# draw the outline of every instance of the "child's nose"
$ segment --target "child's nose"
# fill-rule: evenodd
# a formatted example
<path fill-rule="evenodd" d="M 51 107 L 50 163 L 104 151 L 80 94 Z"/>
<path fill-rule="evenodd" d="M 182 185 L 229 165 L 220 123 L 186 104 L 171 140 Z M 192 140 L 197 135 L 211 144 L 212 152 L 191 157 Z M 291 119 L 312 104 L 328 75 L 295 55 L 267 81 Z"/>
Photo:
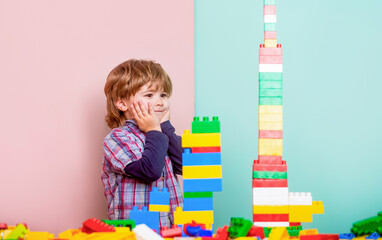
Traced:
<path fill-rule="evenodd" d="M 163 105 L 163 102 L 161 98 L 160 97 L 155 100 L 155 105 Z"/>

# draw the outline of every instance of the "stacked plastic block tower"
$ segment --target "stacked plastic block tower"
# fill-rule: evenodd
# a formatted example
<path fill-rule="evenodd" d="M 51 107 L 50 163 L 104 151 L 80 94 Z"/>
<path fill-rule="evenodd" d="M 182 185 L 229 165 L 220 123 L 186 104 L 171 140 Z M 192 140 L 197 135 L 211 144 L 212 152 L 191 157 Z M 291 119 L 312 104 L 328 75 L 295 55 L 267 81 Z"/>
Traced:
<path fill-rule="evenodd" d="M 304 222 L 312 222 L 312 215 L 323 213 L 324 209 L 323 205 L 321 201 L 312 201 L 312 197 L 311 193 L 290 193 L 288 188 L 287 169 L 286 162 L 282 160 L 283 146 L 283 79 L 283 60 L 281 44 L 277 44 L 276 29 L 276 0 L 264 0 L 264 44 L 260 44 L 259 55 L 259 128 L 258 151 L 258 160 L 254 160 L 253 165 L 253 178 L 252 182 L 253 196 L 253 219 L 254 225 L 266 227 L 287 226 L 297 226 Z"/>
<path fill-rule="evenodd" d="M 213 221 L 213 192 L 217 192 L 222 191 L 222 175 L 220 129 L 220 123 L 217 117 L 213 117 L 211 122 L 208 117 L 203 117 L 203 122 L 195 116 L 192 126 L 192 134 L 189 130 L 185 130 L 182 136 L 182 145 L 184 152 L 182 156 L 183 160 L 183 180 L 184 202 L 183 209 L 178 207 L 174 214 L 175 224 L 185 224 L 194 221 L 205 224 L 212 227 Z"/>

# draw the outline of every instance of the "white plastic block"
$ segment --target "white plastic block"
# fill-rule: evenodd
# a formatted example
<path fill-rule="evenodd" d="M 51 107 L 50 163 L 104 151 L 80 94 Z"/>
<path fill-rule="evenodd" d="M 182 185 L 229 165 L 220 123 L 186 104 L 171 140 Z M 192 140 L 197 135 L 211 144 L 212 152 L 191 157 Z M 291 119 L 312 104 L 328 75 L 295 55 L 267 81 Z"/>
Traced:
<path fill-rule="evenodd" d="M 146 225 L 144 224 L 140 224 L 136 226 L 135 227 L 132 231 L 136 234 L 136 236 L 137 240 L 164 240 L 164 238 L 163 238 Z"/>
<path fill-rule="evenodd" d="M 257 188 L 253 188 L 253 196 L 254 198 L 258 196 L 271 197 L 275 197 L 279 196 L 283 197 L 288 196 L 289 191 L 288 187 L 255 187 Z"/>
<path fill-rule="evenodd" d="M 264 15 L 264 23 L 276 23 L 276 15 Z"/>
<path fill-rule="evenodd" d="M 284 65 L 281 64 L 259 64 L 259 72 L 282 72 L 283 68 L 282 66 Z"/>
<path fill-rule="evenodd" d="M 289 205 L 312 205 L 312 196 L 310 192 L 290 192 L 289 195 Z"/>
<path fill-rule="evenodd" d="M 289 227 L 289 222 L 254 222 L 253 224 L 254 226 L 265 227 Z"/>
<path fill-rule="evenodd" d="M 288 196 L 281 196 L 267 197 L 259 195 L 255 196 L 253 196 L 253 205 L 264 205 L 268 206 L 273 205 L 288 205 Z"/>

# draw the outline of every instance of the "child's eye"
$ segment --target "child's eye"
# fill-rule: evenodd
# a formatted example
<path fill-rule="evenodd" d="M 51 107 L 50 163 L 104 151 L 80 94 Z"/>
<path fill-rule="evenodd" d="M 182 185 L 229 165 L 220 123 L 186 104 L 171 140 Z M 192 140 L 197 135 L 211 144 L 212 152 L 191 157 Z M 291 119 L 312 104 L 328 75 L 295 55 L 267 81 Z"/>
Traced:
<path fill-rule="evenodd" d="M 146 94 L 145 97 L 149 97 L 149 98 L 153 96 L 153 94 Z"/>
<path fill-rule="evenodd" d="M 162 92 L 161 97 L 165 98 L 169 96 L 165 93 L 163 93 Z"/>

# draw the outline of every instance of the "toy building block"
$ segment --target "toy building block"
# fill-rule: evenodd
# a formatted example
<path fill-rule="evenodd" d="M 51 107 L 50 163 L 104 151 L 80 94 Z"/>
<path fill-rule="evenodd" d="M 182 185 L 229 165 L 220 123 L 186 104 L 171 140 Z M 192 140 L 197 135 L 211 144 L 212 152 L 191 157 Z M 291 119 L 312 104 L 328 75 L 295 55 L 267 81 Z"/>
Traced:
<path fill-rule="evenodd" d="M 337 234 L 317 234 L 315 235 L 304 235 L 300 236 L 300 240 L 339 240 L 339 235 Z"/>
<path fill-rule="evenodd" d="M 289 227 L 289 222 L 272 222 L 266 221 L 268 222 L 253 222 L 254 226 L 267 227 Z"/>
<path fill-rule="evenodd" d="M 294 222 L 312 222 L 313 220 L 313 215 L 312 211 L 313 209 L 311 205 L 290 205 L 289 208 L 289 221 Z M 310 235 L 312 234 L 308 234 L 306 235 Z"/>
<path fill-rule="evenodd" d="M 228 239 L 229 235 L 228 230 L 228 226 L 224 226 L 223 228 L 218 228 L 216 233 L 215 238 L 217 240 L 224 240 Z"/>
<path fill-rule="evenodd" d="M 149 204 L 154 204 L 167 205 L 169 204 L 169 200 L 170 194 L 169 196 L 168 188 L 162 188 L 162 191 L 159 191 L 157 187 L 152 187 L 152 191 L 150 193 L 150 197 Z"/>
<path fill-rule="evenodd" d="M 317 229 L 305 229 L 307 230 L 302 230 L 299 232 L 299 236 L 306 235 L 315 235 L 319 234 Z"/>
<path fill-rule="evenodd" d="M 200 133 L 192 134 L 191 135 L 190 130 L 185 130 L 183 135 L 182 136 L 182 146 L 183 148 L 202 147 L 219 147 L 221 146 L 220 139 L 220 133 Z"/>
<path fill-rule="evenodd" d="M 264 122 L 259 122 L 259 130 L 277 130 L 282 131 L 283 129 L 283 123 L 282 121 L 278 122 L 266 122 L 262 121 Z"/>
<path fill-rule="evenodd" d="M 354 234 L 350 233 L 343 233 L 339 234 L 339 239 L 343 239 L 350 240 L 356 237 Z"/>
<path fill-rule="evenodd" d="M 300 232 L 301 230 L 302 232 L 302 226 L 300 225 L 296 226 L 293 226 L 287 227 L 287 230 L 290 237 L 298 237 Z"/>
<path fill-rule="evenodd" d="M 283 145 L 283 143 L 282 139 L 259 139 L 258 141 L 258 145 L 259 155 L 282 155 Z"/>
<path fill-rule="evenodd" d="M 264 23 L 264 31 L 276 31 L 276 23 Z"/>
<path fill-rule="evenodd" d="M 18 239 L 24 239 L 25 236 L 28 232 L 27 228 L 22 224 L 18 224 L 10 233 L 11 234 L 7 235 L 5 239 L 13 240 Z"/>
<path fill-rule="evenodd" d="M 54 234 L 47 232 L 33 232 L 29 231 L 26 235 L 25 240 L 50 240 L 55 238 Z"/>
<path fill-rule="evenodd" d="M 358 221 L 354 223 L 351 229 L 351 232 L 357 236 L 371 234 L 374 232 L 376 232 L 381 235 L 382 233 L 382 212 L 379 212 L 377 216 L 368 218 Z"/>
<path fill-rule="evenodd" d="M 312 205 L 312 196 L 310 192 L 290 192 L 289 195 L 289 205 Z"/>
<path fill-rule="evenodd" d="M 283 72 L 283 65 L 281 64 L 259 64 L 259 72 Z M 275 26 L 275 24 L 265 24 L 267 27 L 267 25 L 270 26 Z"/>
<path fill-rule="evenodd" d="M 210 165 L 221 165 L 221 154 L 220 152 L 202 153 L 191 153 L 190 149 L 185 149 L 183 154 L 182 155 L 182 165 L 185 166 L 191 166 Z"/>
<path fill-rule="evenodd" d="M 179 236 L 179 237 L 182 236 L 182 229 L 179 227 L 175 225 L 174 224 L 172 228 L 164 227 L 161 229 L 161 233 L 162 237 L 167 238 L 173 238 Z"/>
<path fill-rule="evenodd" d="M 288 187 L 288 180 L 286 179 L 253 179 L 252 182 L 252 186 L 253 188 L 264 187 Z"/>
<path fill-rule="evenodd" d="M 282 55 L 282 49 L 281 44 L 277 44 L 277 47 L 275 48 L 265 48 L 265 46 L 264 44 L 260 44 L 259 53 L 260 56 L 264 56 L 271 55 L 271 56 L 278 55 Z M 270 32 L 272 31 L 267 31 Z"/>
<path fill-rule="evenodd" d="M 135 221 L 130 219 L 122 219 L 112 220 L 108 220 L 104 219 L 106 220 L 101 220 L 105 223 L 109 225 L 111 225 L 115 227 L 127 227 L 131 229 L 133 229 L 135 226 Z"/>
<path fill-rule="evenodd" d="M 253 208 L 253 214 L 289 214 L 289 206 L 287 205 L 276 205 L 270 206 L 258 205 L 254 205 Z"/>
<path fill-rule="evenodd" d="M 160 205 L 150 204 L 149 207 L 149 211 L 162 212 L 169 212 L 170 210 L 170 206 L 168 205 Z"/>
<path fill-rule="evenodd" d="M 144 224 L 138 224 L 133 230 L 137 238 L 137 239 L 142 240 L 164 240 L 161 236 L 156 233 L 146 225 Z"/>
<path fill-rule="evenodd" d="M 282 80 L 272 81 L 268 81 L 262 80 L 260 81 L 259 82 L 259 89 L 281 89 L 283 88 L 283 84 Z M 267 57 L 269 56 L 265 56 L 263 57 Z M 282 96 L 281 94 L 280 96 Z"/>
<path fill-rule="evenodd" d="M 265 31 L 264 34 L 264 39 L 277 39 L 277 32 L 275 31 Z"/>
<path fill-rule="evenodd" d="M 284 222 L 289 221 L 289 214 L 253 214 L 253 221 L 256 222 Z"/>
<path fill-rule="evenodd" d="M 276 0 L 264 0 L 264 5 L 276 5 Z"/>
<path fill-rule="evenodd" d="M 209 165 L 205 166 L 183 166 L 183 179 L 201 179 L 208 178 L 206 179 L 217 178 L 222 178 L 222 166 L 220 165 Z"/>
<path fill-rule="evenodd" d="M 265 205 L 269 206 L 278 205 L 288 205 L 288 199 L 287 197 L 275 196 L 276 197 L 271 196 L 253 195 L 253 205 Z M 260 220 L 259 222 L 261 222 Z"/>
<path fill-rule="evenodd" d="M 259 97 L 259 105 L 282 105 L 282 97 Z"/>
<path fill-rule="evenodd" d="M 248 233 L 252 226 L 252 222 L 243 218 L 231 218 L 231 225 L 228 229 L 229 235 L 231 238 L 235 237 L 235 238 L 239 237 L 243 237 L 247 236 Z"/>
<path fill-rule="evenodd" d="M 213 197 L 213 193 L 211 192 L 184 192 L 184 198 L 211 198 Z"/>
<path fill-rule="evenodd" d="M 192 223 L 190 222 L 195 221 L 199 223 L 209 224 L 213 224 L 213 211 L 183 211 L 181 207 L 177 207 L 175 212 L 174 213 L 174 224 L 178 225 L 181 224 Z"/>
<path fill-rule="evenodd" d="M 259 155 L 258 158 L 259 163 L 264 163 L 268 164 L 273 163 L 281 163 L 282 161 L 282 156 L 280 155 Z"/>
<path fill-rule="evenodd" d="M 217 192 L 222 191 L 222 180 L 221 178 L 217 178 L 215 179 L 184 179 L 183 182 L 183 191 L 186 192 Z"/>
<path fill-rule="evenodd" d="M 381 237 L 377 232 L 375 232 L 365 238 L 366 239 L 372 239 L 376 240 Z"/>
<path fill-rule="evenodd" d="M 281 122 L 283 121 L 283 117 L 282 113 L 259 113 L 259 121 L 268 122 Z M 276 89 L 271 89 L 274 90 Z"/>
<path fill-rule="evenodd" d="M 289 190 L 287 187 L 281 187 L 269 188 L 263 187 L 265 188 L 253 188 L 253 197 L 261 196 L 264 197 L 277 197 L 288 198 L 288 194 Z"/>
<path fill-rule="evenodd" d="M 69 229 L 65 231 L 58 234 L 58 238 L 61 239 L 72 239 L 73 236 L 81 233 L 81 228 L 79 229 Z"/>
<path fill-rule="evenodd" d="M 287 172 L 287 166 L 285 161 L 283 161 L 279 164 L 275 163 L 264 164 L 266 163 L 260 163 L 259 160 L 254 160 L 253 165 L 253 171 L 272 171 L 283 172 Z"/>
<path fill-rule="evenodd" d="M 265 39 L 264 42 L 266 48 L 275 48 L 277 45 L 277 39 Z M 268 23 L 276 23 L 276 16 L 274 15 L 268 15 L 266 16 L 268 20 L 267 24 Z M 260 63 L 263 64 L 265 63 Z M 267 64 L 269 64 L 268 62 Z"/>
<path fill-rule="evenodd" d="M 283 137 L 283 131 L 281 130 L 259 130 L 259 138 L 263 138 L 276 139 L 282 139 Z"/>
<path fill-rule="evenodd" d="M 282 81 L 282 76 L 283 76 L 282 72 L 259 72 L 259 80 L 262 81 Z M 264 48 L 260 50 L 267 51 L 273 51 L 277 50 L 281 51 L 283 49 L 279 48 L 272 49 L 266 48 Z M 283 54 L 264 54 L 264 56 L 280 56 Z"/>
<path fill-rule="evenodd" d="M 264 15 L 276 15 L 276 5 L 264 5 Z"/>
<path fill-rule="evenodd" d="M 186 211 L 212 211 L 213 209 L 213 198 L 184 198 L 183 210 Z"/>
<path fill-rule="evenodd" d="M 277 18 L 276 15 L 264 15 L 264 23 L 275 23 L 277 22 Z M 268 47 L 276 47 L 277 45 L 277 40 L 275 43 Z M 267 42 L 265 41 L 269 39 L 265 39 L 264 44 L 265 42 L 265 47 L 267 47 Z M 275 40 L 277 39 L 273 39 L 271 40 Z"/>
<path fill-rule="evenodd" d="M 130 212 L 130 219 L 134 220 L 136 224 L 136 225 L 141 224 L 145 224 L 149 227 L 157 232 L 159 232 L 159 212 L 149 212 L 147 206 L 143 206 L 141 211 L 138 208 L 138 206 L 133 206 L 132 210 Z"/>
<path fill-rule="evenodd" d="M 283 172 L 269 171 L 253 171 L 253 178 L 270 179 L 287 179 L 287 172 Z"/>
<path fill-rule="evenodd" d="M 114 226 L 111 226 L 107 224 L 96 218 L 91 218 L 93 219 L 89 219 L 84 222 L 83 223 L 82 232 L 88 233 L 99 232 L 113 232 L 115 231 Z"/>
<path fill-rule="evenodd" d="M 195 147 L 191 148 L 191 153 L 212 153 L 221 152 L 221 147 Z"/>
<path fill-rule="evenodd" d="M 324 212 L 324 206 L 322 201 L 312 201 L 312 213 L 315 214 L 323 214 Z"/>
<path fill-rule="evenodd" d="M 261 238 L 259 239 L 263 239 L 265 238 L 264 229 L 265 228 L 261 227 L 252 226 L 249 231 L 247 235 L 248 236 L 257 236 Z"/>
<path fill-rule="evenodd" d="M 278 55 L 280 56 L 275 55 L 273 56 L 259 56 L 259 63 L 262 64 L 282 64 L 282 58 L 283 60 L 282 56 Z M 279 82 L 281 82 L 280 80 Z"/>
<path fill-rule="evenodd" d="M 220 133 L 220 122 L 217 116 L 215 116 L 211 119 L 213 120 L 211 122 L 208 117 L 203 117 L 203 121 L 201 121 L 200 122 L 199 117 L 194 117 L 194 119 L 192 123 L 192 133 Z"/>
<path fill-rule="evenodd" d="M 289 240 L 289 235 L 287 229 L 284 227 L 277 227 L 273 229 L 272 230 L 268 236 L 268 240 Z"/>

